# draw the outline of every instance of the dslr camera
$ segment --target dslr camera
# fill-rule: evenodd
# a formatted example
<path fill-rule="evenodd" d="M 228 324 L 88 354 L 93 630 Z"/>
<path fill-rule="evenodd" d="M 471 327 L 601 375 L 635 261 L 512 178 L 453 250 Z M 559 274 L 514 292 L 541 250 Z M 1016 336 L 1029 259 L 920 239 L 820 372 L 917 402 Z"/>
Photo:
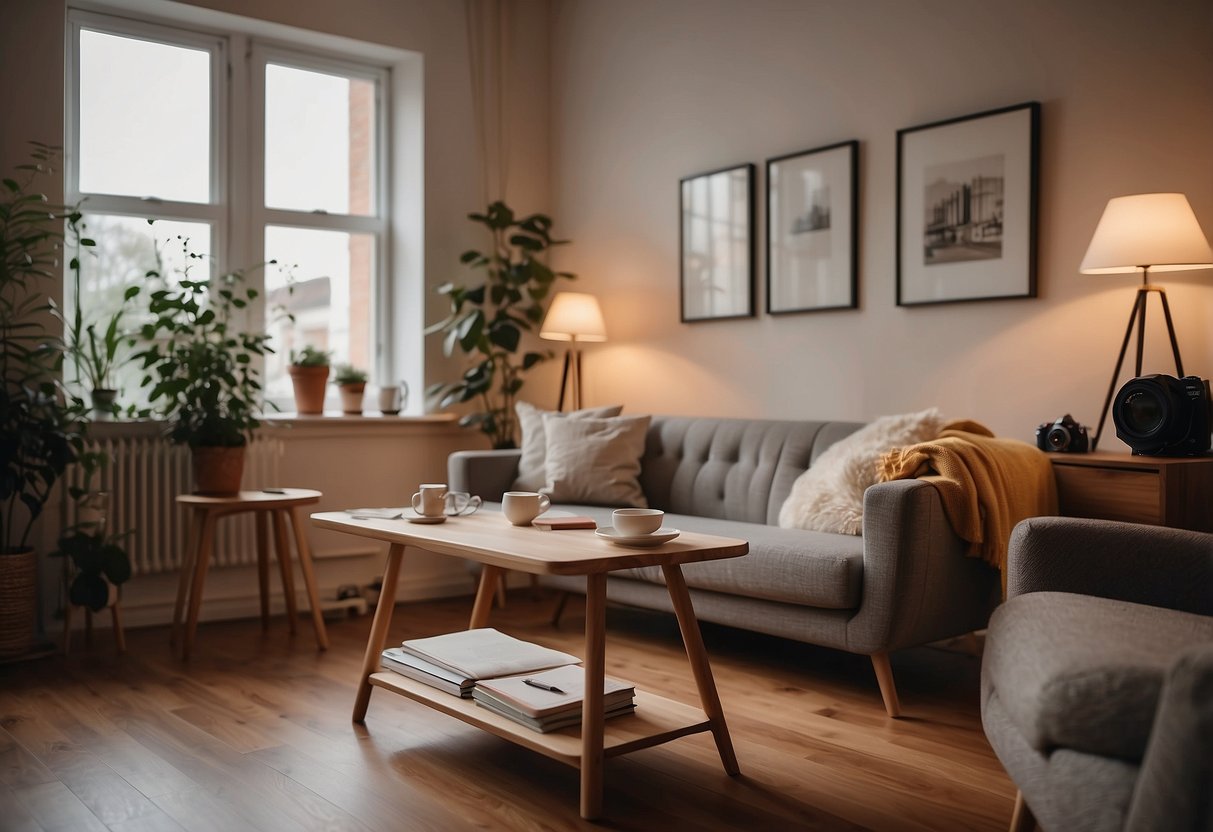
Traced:
<path fill-rule="evenodd" d="M 1119 391 L 1112 405 L 1112 412 L 1117 437 L 1131 447 L 1135 455 L 1166 456 L 1187 456 L 1204 454 L 1210 450 L 1213 414 L 1211 410 L 1210 381 L 1194 376 L 1179 378 L 1163 374 L 1152 374 L 1131 379 Z"/>
<path fill-rule="evenodd" d="M 1088 431 L 1086 427 L 1079 424 L 1068 413 L 1053 422 L 1041 424 L 1036 430 L 1037 446 L 1041 451 L 1086 453 L 1089 449 Z"/>

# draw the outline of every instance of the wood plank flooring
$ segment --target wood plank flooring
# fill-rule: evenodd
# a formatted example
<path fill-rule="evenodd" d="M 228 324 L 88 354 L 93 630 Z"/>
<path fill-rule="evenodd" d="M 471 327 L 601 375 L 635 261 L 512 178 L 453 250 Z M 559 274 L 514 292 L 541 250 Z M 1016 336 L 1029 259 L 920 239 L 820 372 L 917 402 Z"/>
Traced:
<path fill-rule="evenodd" d="M 130 631 L 127 655 L 116 658 L 108 632 L 100 632 L 92 648 L 0 669 L 0 830 L 216 830 L 573 830 L 599 827 L 626 830 L 1001 830 L 1010 819 L 1015 790 L 984 740 L 978 713 L 978 658 L 926 647 L 893 654 L 892 661 L 906 718 L 887 719 L 868 658 L 704 624 L 704 636 L 743 774 L 726 777 L 709 734 L 701 734 L 606 762 L 605 820 L 591 825 L 578 817 L 578 772 L 385 691 L 375 690 L 364 727 L 349 721 L 370 616 L 329 623 L 331 650 L 320 654 L 305 627 L 292 639 L 281 617 L 265 633 L 255 621 L 201 624 L 194 656 L 185 664 L 169 651 L 167 627 Z M 694 684 L 673 616 L 612 607 L 608 610 L 607 673 L 694 705 Z M 571 601 L 559 630 L 548 624 L 555 597 L 518 589 L 491 619 L 492 626 L 557 649 L 581 653 L 581 601 Z M 471 597 L 404 605 L 396 610 L 389 642 L 466 627 Z"/>

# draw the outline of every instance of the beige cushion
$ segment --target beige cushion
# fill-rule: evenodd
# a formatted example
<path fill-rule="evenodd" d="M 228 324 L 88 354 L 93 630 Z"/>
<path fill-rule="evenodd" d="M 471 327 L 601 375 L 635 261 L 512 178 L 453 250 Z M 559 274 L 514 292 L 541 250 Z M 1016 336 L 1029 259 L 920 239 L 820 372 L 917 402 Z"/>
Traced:
<path fill-rule="evenodd" d="M 546 438 L 543 417 L 548 416 L 559 419 L 566 418 L 593 418 L 618 416 L 622 410 L 622 405 L 588 408 L 565 414 L 542 410 L 528 403 L 516 402 L 515 409 L 521 432 L 521 457 L 519 461 L 517 478 L 512 486 L 512 490 L 539 491 L 546 482 L 545 464 L 546 450 Z"/>
<path fill-rule="evenodd" d="M 647 501 L 638 481 L 641 456 L 644 450 L 651 416 L 603 418 L 584 417 L 575 419 L 562 418 L 555 414 L 544 414 L 543 419 L 546 436 L 546 482 L 542 490 L 555 503 L 566 502 L 613 506 L 647 507 Z"/>

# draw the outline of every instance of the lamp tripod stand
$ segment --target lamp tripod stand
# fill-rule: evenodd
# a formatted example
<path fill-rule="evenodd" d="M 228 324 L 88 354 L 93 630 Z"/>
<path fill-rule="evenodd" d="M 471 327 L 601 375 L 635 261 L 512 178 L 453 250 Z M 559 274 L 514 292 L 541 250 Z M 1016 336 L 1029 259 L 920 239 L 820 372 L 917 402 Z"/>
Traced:
<path fill-rule="evenodd" d="M 1135 369 L 1135 376 L 1141 376 L 1142 370 L 1147 302 L 1150 293 L 1157 293 L 1160 299 L 1169 337 L 1178 377 L 1184 377 L 1181 357 L 1165 290 L 1162 286 L 1148 284 L 1148 266 L 1143 266 L 1142 286 L 1137 289 L 1136 296 L 1120 351 L 1103 406 L 1097 430 L 1091 446 L 1092 451 L 1096 450 L 1103 430 L 1130 340 L 1136 323 L 1137 335 Z"/>
<path fill-rule="evenodd" d="M 563 413 L 566 391 L 570 394 L 571 404 L 570 410 L 580 410 L 582 406 L 581 375 L 581 352 L 576 345 L 576 339 L 572 338 L 570 346 L 565 353 L 563 369 L 557 411 Z"/>

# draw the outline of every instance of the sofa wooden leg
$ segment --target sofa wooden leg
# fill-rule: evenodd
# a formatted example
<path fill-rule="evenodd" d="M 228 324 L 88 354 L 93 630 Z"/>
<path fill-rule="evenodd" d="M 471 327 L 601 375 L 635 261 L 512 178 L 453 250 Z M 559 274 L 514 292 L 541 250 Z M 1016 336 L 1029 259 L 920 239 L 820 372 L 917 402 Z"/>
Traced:
<path fill-rule="evenodd" d="M 1025 802 L 1021 791 L 1017 791 L 1009 832 L 1034 832 L 1038 827 L 1035 819 L 1030 809 Z"/>
<path fill-rule="evenodd" d="M 898 718 L 902 713 L 889 659 L 888 653 L 883 651 L 870 656 L 888 716 L 892 718 Z"/>

